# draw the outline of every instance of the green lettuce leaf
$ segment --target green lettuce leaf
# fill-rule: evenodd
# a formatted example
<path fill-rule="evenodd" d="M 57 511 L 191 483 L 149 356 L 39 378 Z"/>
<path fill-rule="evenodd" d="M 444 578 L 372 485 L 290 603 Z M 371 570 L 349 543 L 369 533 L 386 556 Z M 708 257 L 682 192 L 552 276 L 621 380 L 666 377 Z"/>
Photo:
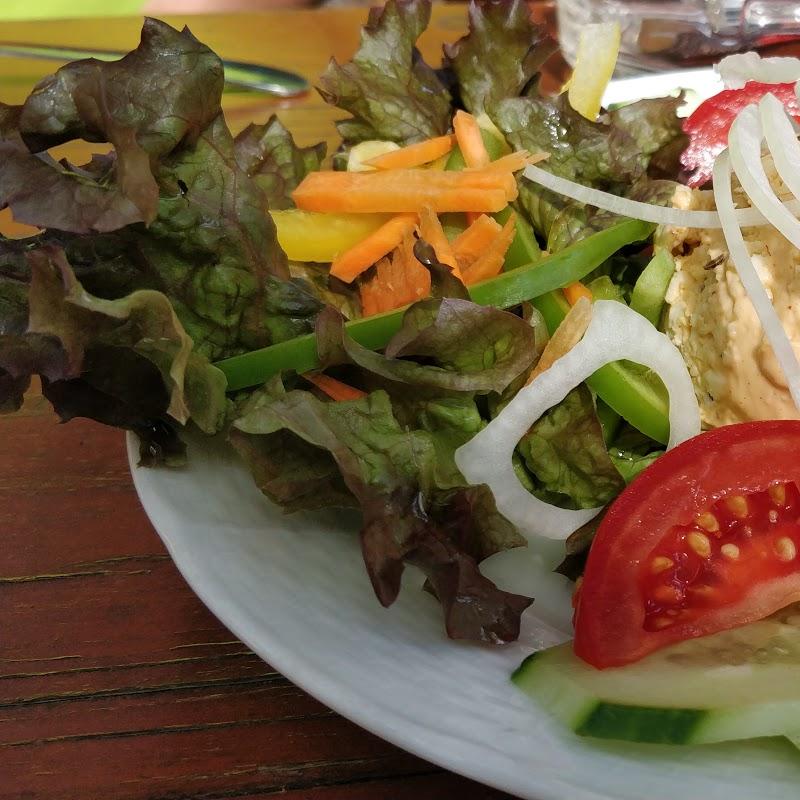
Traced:
<path fill-rule="evenodd" d="M 537 480 L 545 497 L 551 501 L 567 502 L 579 508 L 588 508 L 605 505 L 624 489 L 625 483 L 608 454 L 591 393 L 583 384 L 568 394 L 564 401 L 550 410 L 534 424 L 518 446 L 527 467 Z"/>
<path fill-rule="evenodd" d="M 227 408 L 225 376 L 196 352 L 165 294 L 145 288 L 115 300 L 98 298 L 84 289 L 61 250 L 51 246 L 35 249 L 28 254 L 29 280 L 25 294 L 19 294 L 16 318 L 6 315 L 0 337 L 0 406 L 10 410 L 17 406 L 32 374 L 42 375 L 43 391 L 64 421 L 81 415 L 140 433 L 152 460 L 168 457 L 173 462 L 182 455 L 182 446 L 174 442 L 173 423 L 185 424 L 191 419 L 204 433 L 217 433 L 224 423 Z M 3 292 L 7 303 L 11 294 Z"/>
<path fill-rule="evenodd" d="M 414 564 L 424 571 L 445 612 L 445 626 L 450 637 L 505 642 L 518 637 L 520 616 L 531 600 L 501 591 L 478 572 L 478 560 L 521 541 L 514 528 L 496 512 L 490 493 L 483 487 L 458 487 L 440 491 L 436 481 L 437 450 L 428 431 L 403 427 L 396 420 L 389 395 L 379 389 L 362 399 L 348 402 L 323 402 L 305 390 L 284 392 L 273 384 L 253 395 L 234 423 L 231 441 L 250 463 L 256 462 L 255 474 L 262 490 L 289 508 L 318 507 L 322 504 L 351 505 L 355 499 L 363 514 L 362 547 L 366 568 L 381 604 L 390 605 L 399 594 L 404 564 Z M 334 463 L 351 498 L 344 495 L 330 462 Z M 275 463 L 288 459 L 288 474 Z"/>
<path fill-rule="evenodd" d="M 557 46 L 542 27 L 532 22 L 528 5 L 522 0 L 483 0 L 469 4 L 469 33 L 452 45 L 445 45 L 446 63 L 454 72 L 462 101 L 466 109 L 477 115 L 491 108 L 500 100 L 521 95 L 535 77 L 546 60 L 557 50 Z"/>
<path fill-rule="evenodd" d="M 404 144 L 446 133 L 450 126 L 451 108 L 450 95 L 433 70 L 421 58 L 414 44 L 430 22 L 431 4 L 426 0 L 389 0 L 383 8 L 374 8 L 370 11 L 369 20 L 362 33 L 360 46 L 352 61 L 340 66 L 333 58 L 321 78 L 319 91 L 325 101 L 350 113 L 352 117 L 336 124 L 346 146 L 372 139 L 393 141 Z"/>
<path fill-rule="evenodd" d="M 165 156 L 181 144 L 190 144 L 218 113 L 218 99 L 223 87 L 223 71 L 219 58 L 186 30 L 179 32 L 156 20 L 146 19 L 139 47 L 117 62 L 103 62 L 90 59 L 70 63 L 39 83 L 22 107 L 15 110 L 15 130 L 6 133 L 0 146 L 0 204 L 10 205 L 17 219 L 30 224 L 75 232 L 108 231 L 138 221 L 150 223 L 156 218 L 160 190 L 151 169 L 151 162 Z M 79 138 L 97 142 L 111 142 L 115 153 L 112 174 L 97 176 L 54 163 L 50 157 L 33 155 L 56 145 Z M 12 184 L 22 176 L 27 186 L 36 186 L 32 193 Z"/>
<path fill-rule="evenodd" d="M 624 105 L 607 112 L 607 119 L 612 126 L 626 131 L 635 141 L 641 153 L 648 157 L 653 155 L 676 140 L 685 141 L 685 135 L 682 129 L 682 121 L 677 112 L 685 100 L 682 94 L 676 97 L 668 97 L 640 100 L 633 103 Z M 677 169 L 672 175 L 677 175 Z"/>
<path fill-rule="evenodd" d="M 222 70 L 220 59 L 187 31 L 179 32 L 156 20 L 146 21 L 138 50 L 117 62 L 99 64 L 89 61 L 67 65 L 41 84 L 21 107 L 0 107 L 0 205 L 9 205 L 17 218 L 46 229 L 42 234 L 16 243 L 0 239 L 0 409 L 17 408 L 33 373 L 43 376 L 44 391 L 64 419 L 83 415 L 142 434 L 144 462 L 177 461 L 183 450 L 173 428 L 189 420 L 208 433 L 220 430 L 225 414 L 224 378 L 208 362 L 310 331 L 321 303 L 304 280 L 290 279 L 286 257 L 278 247 L 265 193 L 257 181 L 268 178 L 285 193 L 319 157 L 319 150 L 298 151 L 274 120 L 262 129 L 251 129 L 235 144 L 221 112 Z M 112 143 L 115 149 L 80 166 L 57 162 L 37 150 L 78 137 Z"/>
<path fill-rule="evenodd" d="M 653 157 L 664 150 L 681 134 L 680 121 L 676 113 L 679 101 L 674 98 L 640 101 L 605 115 L 596 122 L 587 120 L 571 108 L 565 94 L 553 99 L 534 96 L 505 99 L 493 107 L 492 118 L 514 148 L 550 152 L 550 157 L 540 165 L 553 174 L 584 185 L 646 202 L 669 202 L 675 183 L 649 180 L 647 171 Z M 618 217 L 585 206 L 520 178 L 520 203 L 538 234 L 546 240 L 549 251 L 555 252 L 612 224 Z"/>
<path fill-rule="evenodd" d="M 320 170 L 327 149 L 324 142 L 304 148 L 298 147 L 289 131 L 285 128 L 276 115 L 272 115 L 264 125 L 250 124 L 235 139 L 236 158 L 241 168 L 253 179 L 263 192 L 271 209 L 283 209 L 293 207 L 291 193 L 309 172 Z"/>
<path fill-rule="evenodd" d="M 443 298 L 416 303 L 406 314 L 401 329 L 389 343 L 384 354 L 368 350 L 346 335 L 342 317 L 332 309 L 326 309 L 317 317 L 317 341 L 321 360 L 324 365 L 353 363 L 374 374 L 390 380 L 421 387 L 464 392 L 500 392 L 519 375 L 530 367 L 535 357 L 534 332 L 523 320 L 510 313 L 455 298 Z M 424 364 L 411 360 L 411 356 L 425 358 Z"/>

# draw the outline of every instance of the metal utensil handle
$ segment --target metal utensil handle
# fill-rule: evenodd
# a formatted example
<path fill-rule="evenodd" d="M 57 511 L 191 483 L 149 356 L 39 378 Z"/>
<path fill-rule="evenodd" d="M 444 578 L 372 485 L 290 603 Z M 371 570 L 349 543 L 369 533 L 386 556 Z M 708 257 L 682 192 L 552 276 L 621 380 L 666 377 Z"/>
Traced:
<path fill-rule="evenodd" d="M 223 59 L 226 84 L 262 91 L 281 97 L 293 97 L 307 92 L 310 88 L 307 80 L 298 74 L 263 65 Z M 78 59 L 93 58 L 104 61 L 116 60 L 123 56 L 122 52 L 94 49 L 53 46 L 11 42 L 0 42 L 0 55 L 16 57 L 34 58 L 65 62 Z"/>

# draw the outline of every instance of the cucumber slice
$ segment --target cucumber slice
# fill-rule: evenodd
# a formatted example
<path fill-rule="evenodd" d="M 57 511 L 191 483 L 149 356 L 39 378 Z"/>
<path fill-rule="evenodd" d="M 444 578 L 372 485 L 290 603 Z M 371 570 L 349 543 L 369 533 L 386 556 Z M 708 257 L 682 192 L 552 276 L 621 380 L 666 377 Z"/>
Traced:
<path fill-rule="evenodd" d="M 524 661 L 511 678 L 516 685 L 579 735 L 640 742 L 694 744 L 782 735 L 797 743 L 800 724 L 800 608 L 796 604 L 765 620 L 728 631 L 680 643 L 657 652 L 634 664 L 599 671 L 574 656 L 571 643 L 536 653 Z"/>

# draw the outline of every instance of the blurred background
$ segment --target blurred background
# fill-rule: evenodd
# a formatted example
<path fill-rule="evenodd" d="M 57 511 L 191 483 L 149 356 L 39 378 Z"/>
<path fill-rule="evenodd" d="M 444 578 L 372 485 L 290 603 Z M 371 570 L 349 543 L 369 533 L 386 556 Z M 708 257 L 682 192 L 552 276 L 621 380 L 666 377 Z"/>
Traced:
<path fill-rule="evenodd" d="M 168 13 L 193 13 L 247 11 L 258 11 L 279 8 L 312 6 L 322 4 L 314 0 L 114 0 L 113 4 L 106 0 L 1 0 L 0 5 L 0 20 L 18 20 L 40 18 L 64 18 L 84 16 L 121 16 L 143 13 L 163 14 Z M 368 5 L 368 1 L 350 0 L 354 4 Z"/>

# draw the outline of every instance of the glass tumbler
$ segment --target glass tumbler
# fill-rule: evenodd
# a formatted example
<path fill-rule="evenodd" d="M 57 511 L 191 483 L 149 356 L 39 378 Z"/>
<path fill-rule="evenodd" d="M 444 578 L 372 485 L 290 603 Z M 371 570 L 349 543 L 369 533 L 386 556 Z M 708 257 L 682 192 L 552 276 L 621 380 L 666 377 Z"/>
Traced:
<path fill-rule="evenodd" d="M 669 68 L 716 59 L 727 54 L 800 37 L 800 3 L 795 0 L 557 0 L 559 38 L 566 60 L 573 64 L 581 28 L 589 23 L 615 21 L 620 22 L 622 37 L 618 74 Z"/>

